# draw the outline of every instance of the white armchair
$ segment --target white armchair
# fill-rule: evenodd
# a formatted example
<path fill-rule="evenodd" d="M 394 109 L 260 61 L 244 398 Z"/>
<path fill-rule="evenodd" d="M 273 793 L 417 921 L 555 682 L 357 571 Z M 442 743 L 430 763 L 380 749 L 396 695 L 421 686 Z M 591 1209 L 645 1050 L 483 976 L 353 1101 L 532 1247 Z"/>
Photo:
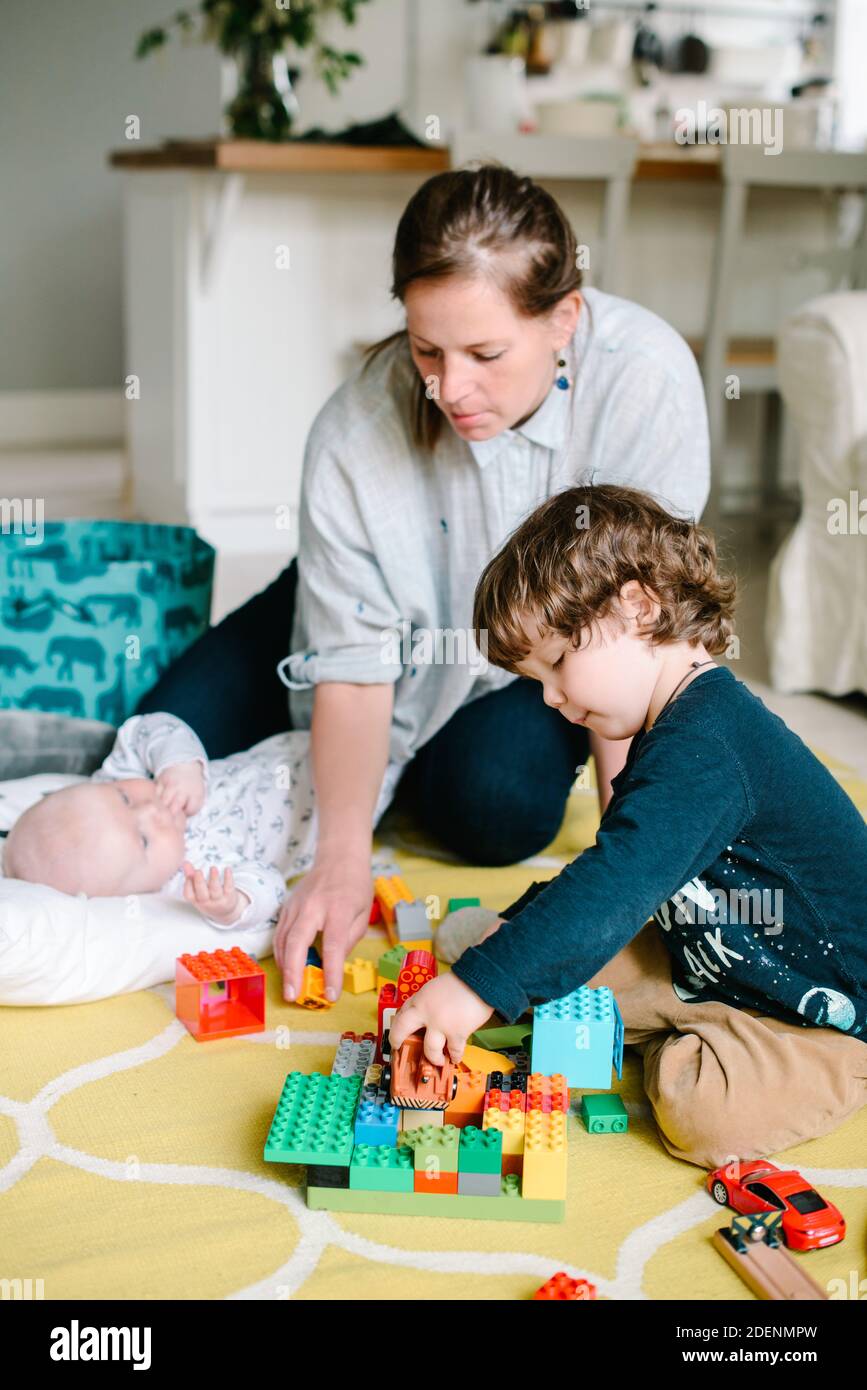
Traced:
<path fill-rule="evenodd" d="M 766 631 L 773 687 L 786 692 L 814 690 L 834 695 L 867 690 L 867 290 L 824 295 L 807 303 L 783 323 L 778 342 L 778 370 L 781 395 L 798 431 L 802 516 L 774 558 L 771 569 Z"/>

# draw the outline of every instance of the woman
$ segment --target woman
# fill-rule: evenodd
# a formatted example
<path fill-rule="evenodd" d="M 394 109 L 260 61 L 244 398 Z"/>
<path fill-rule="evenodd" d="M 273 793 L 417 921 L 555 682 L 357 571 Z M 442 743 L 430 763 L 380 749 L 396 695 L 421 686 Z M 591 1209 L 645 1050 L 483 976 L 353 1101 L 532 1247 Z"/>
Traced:
<path fill-rule="evenodd" d="M 416 191 L 397 226 L 391 292 L 406 310 L 406 328 L 370 349 L 365 364 L 328 399 L 311 427 L 304 458 L 298 559 L 272 585 L 200 640 L 147 697 L 140 710 L 168 709 L 193 724 L 212 756 L 222 756 L 287 726 L 283 688 L 269 678 L 277 663 L 290 692 L 290 727 L 309 728 L 318 815 L 317 861 L 292 894 L 278 925 L 274 946 L 288 1000 L 297 993 L 309 943 L 321 930 L 327 991 L 337 998 L 345 955 L 364 933 L 369 915 L 371 831 L 400 785 L 399 802 L 451 850 L 477 864 L 512 863 L 539 851 L 557 834 L 577 768 L 594 752 L 604 806 L 628 745 L 606 743 L 544 705 L 539 684 L 486 666 L 471 637 L 472 594 L 482 568 L 521 519 L 551 494 L 577 482 L 617 482 L 653 493 L 671 510 L 698 519 L 709 492 L 707 419 L 699 373 L 689 347 L 669 325 L 635 304 L 581 286 L 575 237 L 564 212 L 547 191 L 505 167 L 491 164 L 436 175 Z"/>

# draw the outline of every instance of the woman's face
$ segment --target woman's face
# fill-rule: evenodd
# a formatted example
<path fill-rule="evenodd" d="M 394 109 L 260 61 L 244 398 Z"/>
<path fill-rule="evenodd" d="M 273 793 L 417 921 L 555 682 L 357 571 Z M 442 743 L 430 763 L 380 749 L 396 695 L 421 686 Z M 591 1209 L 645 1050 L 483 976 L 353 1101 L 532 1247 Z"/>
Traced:
<path fill-rule="evenodd" d="M 411 352 L 420 375 L 428 384 L 429 392 L 460 437 L 478 442 L 524 422 L 543 403 L 555 380 L 556 356 L 571 339 L 581 306 L 580 292 L 569 294 L 545 317 L 530 318 L 517 315 L 507 297 L 488 280 L 451 277 L 445 280 L 420 280 L 409 286 L 404 299 Z"/>

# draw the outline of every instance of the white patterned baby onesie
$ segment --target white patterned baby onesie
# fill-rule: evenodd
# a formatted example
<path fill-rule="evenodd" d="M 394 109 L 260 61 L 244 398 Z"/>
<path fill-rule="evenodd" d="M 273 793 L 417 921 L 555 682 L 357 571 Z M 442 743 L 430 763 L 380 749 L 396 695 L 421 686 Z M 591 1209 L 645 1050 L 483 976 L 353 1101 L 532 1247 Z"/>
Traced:
<path fill-rule="evenodd" d="M 316 835 L 316 816 L 309 755 L 310 735 L 307 731 L 285 731 L 224 759 L 209 761 L 200 740 L 189 726 L 169 713 L 133 716 L 120 726 L 113 750 L 91 779 L 98 782 L 155 776 L 171 765 L 199 761 L 205 773 L 206 796 L 201 810 L 186 822 L 186 857 L 198 869 L 231 867 L 235 885 L 251 899 L 239 920 L 226 930 L 256 926 L 275 920 L 286 894 L 285 880 L 305 872 L 313 864 Z M 174 897 L 183 897 L 184 876 L 182 868 L 160 891 Z M 226 925 L 207 918 L 215 927 Z"/>

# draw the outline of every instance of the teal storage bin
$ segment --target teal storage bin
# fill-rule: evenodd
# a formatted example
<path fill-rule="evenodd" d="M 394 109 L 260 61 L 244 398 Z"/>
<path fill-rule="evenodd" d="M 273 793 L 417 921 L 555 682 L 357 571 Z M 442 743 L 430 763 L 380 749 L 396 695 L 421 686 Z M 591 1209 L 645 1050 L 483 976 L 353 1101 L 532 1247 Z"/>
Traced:
<path fill-rule="evenodd" d="M 122 724 L 163 672 L 209 626 L 215 555 L 214 549 L 190 528 L 136 522 L 77 520 L 46 522 L 41 538 L 16 533 L 0 536 L 0 708 L 44 711 Z"/>

